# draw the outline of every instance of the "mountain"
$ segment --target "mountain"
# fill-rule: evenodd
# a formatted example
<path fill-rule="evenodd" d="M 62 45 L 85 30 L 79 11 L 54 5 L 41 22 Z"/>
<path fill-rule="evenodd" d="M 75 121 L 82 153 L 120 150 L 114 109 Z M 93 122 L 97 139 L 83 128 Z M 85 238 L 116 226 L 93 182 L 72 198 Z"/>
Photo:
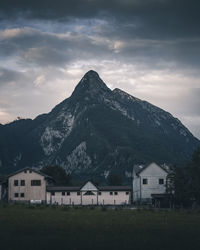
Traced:
<path fill-rule="evenodd" d="M 95 71 L 88 71 L 78 84 L 71 96 L 56 106 L 50 113 L 46 114 L 40 115 L 33 120 L 29 119 L 21 119 L 5 125 L 0 125 L 0 172 L 8 173 L 26 166 L 40 168 L 45 165 L 56 164 L 61 165 L 69 173 L 76 178 L 86 179 L 91 178 L 103 178 L 107 176 L 109 172 L 117 172 L 123 176 L 130 177 L 133 165 L 136 164 L 148 163 L 154 161 L 161 164 L 182 163 L 188 160 L 195 149 L 200 145 L 200 141 L 194 137 L 186 127 L 176 118 L 169 113 L 147 102 L 134 97 L 119 89 L 110 90 Z"/>

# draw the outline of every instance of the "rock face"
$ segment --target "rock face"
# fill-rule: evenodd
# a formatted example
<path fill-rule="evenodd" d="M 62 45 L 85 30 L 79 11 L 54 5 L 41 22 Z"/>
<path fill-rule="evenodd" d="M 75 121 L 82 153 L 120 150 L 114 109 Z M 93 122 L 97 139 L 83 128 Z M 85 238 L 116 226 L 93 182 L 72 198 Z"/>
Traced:
<path fill-rule="evenodd" d="M 45 165 L 54 164 L 60 165 L 75 177 L 84 179 L 93 178 L 102 178 L 107 177 L 110 171 L 115 171 L 125 177 L 131 177 L 130 173 L 134 164 L 148 163 L 152 161 L 159 163 L 181 163 L 189 159 L 192 153 L 200 144 L 200 143 L 180 121 L 167 112 L 147 102 L 134 97 L 126 93 L 119 89 L 110 90 L 95 71 L 88 71 L 78 84 L 70 97 L 59 104 L 49 113 L 40 115 L 33 120 L 29 119 L 18 120 L 6 125 L 0 125 L 0 172 L 4 172 L 8 173 L 26 166 L 40 168 Z"/>

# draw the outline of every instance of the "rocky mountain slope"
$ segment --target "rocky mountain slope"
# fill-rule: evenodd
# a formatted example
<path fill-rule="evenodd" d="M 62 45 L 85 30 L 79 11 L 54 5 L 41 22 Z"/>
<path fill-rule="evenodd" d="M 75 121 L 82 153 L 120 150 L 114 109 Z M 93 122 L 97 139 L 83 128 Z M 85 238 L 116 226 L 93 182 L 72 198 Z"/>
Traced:
<path fill-rule="evenodd" d="M 70 97 L 59 104 L 49 113 L 40 115 L 33 120 L 29 119 L 18 120 L 6 125 L 0 125 L 0 172 L 4 172 L 9 173 L 15 170 L 28 166 L 39 168 L 45 165 L 54 164 L 59 164 L 74 176 L 83 179 L 105 177 L 112 171 L 117 172 L 124 176 L 129 177 L 134 164 L 143 163 L 147 163 L 154 161 L 161 163 L 180 163 L 189 159 L 192 153 L 200 143 L 180 121 L 169 113 L 147 102 L 134 97 L 126 93 L 119 89 L 110 90 L 95 71 L 88 71 L 81 80 Z"/>

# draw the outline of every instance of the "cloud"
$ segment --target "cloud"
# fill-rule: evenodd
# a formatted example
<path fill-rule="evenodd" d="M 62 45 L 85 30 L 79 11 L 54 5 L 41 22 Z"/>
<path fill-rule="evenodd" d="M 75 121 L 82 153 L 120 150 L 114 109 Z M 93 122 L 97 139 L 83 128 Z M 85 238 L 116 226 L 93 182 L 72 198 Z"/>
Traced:
<path fill-rule="evenodd" d="M 189 1 L 169 0 L 76 0 L 40 1 L 8 0 L 1 3 L 0 18 L 0 122 L 19 116 L 33 117 L 44 112 L 49 112 L 51 108 L 72 93 L 73 89 L 85 72 L 91 69 L 98 71 L 100 75 L 111 88 L 118 87 L 140 98 L 148 101 L 167 110 L 183 121 L 200 137 L 197 126 L 199 119 L 199 97 L 200 75 L 199 71 L 200 61 L 200 35 L 199 31 L 200 21 L 199 9 L 200 5 L 199 1 L 193 0 Z"/>

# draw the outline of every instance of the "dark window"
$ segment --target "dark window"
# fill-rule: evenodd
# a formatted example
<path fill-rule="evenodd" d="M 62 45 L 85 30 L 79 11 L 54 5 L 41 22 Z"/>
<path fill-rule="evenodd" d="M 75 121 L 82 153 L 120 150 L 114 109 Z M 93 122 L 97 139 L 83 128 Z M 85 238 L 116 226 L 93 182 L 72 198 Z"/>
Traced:
<path fill-rule="evenodd" d="M 110 192 L 110 195 L 113 195 L 113 192 Z"/>
<path fill-rule="evenodd" d="M 24 193 L 22 193 L 21 192 L 20 197 L 24 197 Z"/>
<path fill-rule="evenodd" d="M 65 196 L 65 192 L 62 192 L 62 196 Z"/>
<path fill-rule="evenodd" d="M 129 195 L 129 192 L 127 190 L 126 195 Z"/>
<path fill-rule="evenodd" d="M 67 192 L 67 196 L 70 196 L 70 192 Z"/>
<path fill-rule="evenodd" d="M 118 192 L 116 191 L 113 193 L 116 195 L 118 195 Z"/>
<path fill-rule="evenodd" d="M 92 191 L 88 191 L 83 195 L 95 195 Z"/>
<path fill-rule="evenodd" d="M 32 173 L 32 170 L 30 170 L 29 173 Z"/>
<path fill-rule="evenodd" d="M 41 180 L 31 180 L 31 186 L 41 186 Z"/>
<path fill-rule="evenodd" d="M 159 179 L 159 183 L 160 185 L 164 184 L 164 179 L 162 178 Z"/>
<path fill-rule="evenodd" d="M 55 192 L 51 192 L 51 195 L 54 196 L 55 194 Z"/>
<path fill-rule="evenodd" d="M 19 195 L 20 194 L 16 193 L 15 192 L 14 197 L 19 197 Z"/>
<path fill-rule="evenodd" d="M 98 195 L 101 195 L 102 194 L 100 190 L 98 193 Z"/>
<path fill-rule="evenodd" d="M 77 195 L 80 196 L 80 192 L 78 190 Z"/>
<path fill-rule="evenodd" d="M 25 170 L 24 173 L 27 173 L 27 170 Z"/>
<path fill-rule="evenodd" d="M 18 180 L 14 180 L 14 186 L 18 186 Z"/>
<path fill-rule="evenodd" d="M 148 183 L 148 179 L 144 178 L 146 179 L 143 179 L 143 185 L 149 184 Z"/>
<path fill-rule="evenodd" d="M 25 186 L 25 180 L 21 180 L 21 186 Z"/>

